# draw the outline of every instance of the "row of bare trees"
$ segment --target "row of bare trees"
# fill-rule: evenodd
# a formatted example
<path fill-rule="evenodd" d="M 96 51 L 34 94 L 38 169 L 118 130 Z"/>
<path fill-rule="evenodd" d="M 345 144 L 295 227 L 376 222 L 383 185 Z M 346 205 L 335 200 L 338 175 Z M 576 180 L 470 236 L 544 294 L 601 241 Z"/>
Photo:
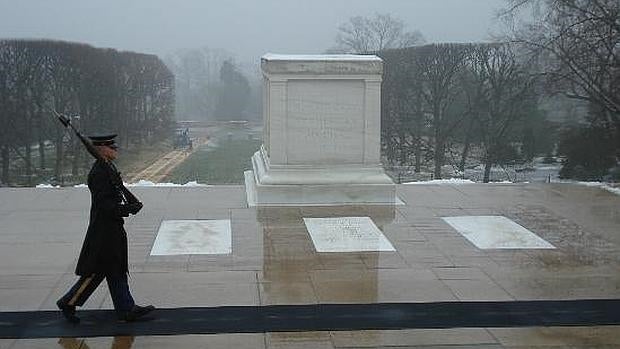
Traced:
<path fill-rule="evenodd" d="M 482 44 L 437 44 L 389 50 L 374 48 L 386 61 L 383 108 L 383 135 L 385 154 L 392 164 L 413 166 L 418 173 L 424 162 L 432 161 L 434 176 L 440 178 L 448 155 L 453 166 L 455 154 L 460 158 L 457 168 L 463 172 L 467 159 L 474 155 L 484 166 L 484 181 L 488 181 L 491 166 L 504 164 L 514 159 L 526 160 L 535 155 L 559 155 L 562 160 L 561 177 L 588 180 L 620 180 L 620 0 L 506 0 L 510 7 L 501 14 L 508 24 L 508 32 L 498 36 L 498 43 Z M 341 30 L 341 35 L 349 39 L 372 36 L 366 30 Z M 345 29 L 374 28 L 368 18 L 365 25 L 352 21 Z M 553 113 L 556 125 L 545 119 L 545 112 Z M 348 45 L 361 54 L 365 46 Z M 372 40 L 348 40 L 365 43 Z M 539 108 L 540 102 L 545 106 L 544 111 Z"/>
<path fill-rule="evenodd" d="M 413 167 L 415 172 L 427 172 L 426 163 L 432 163 L 433 178 L 441 178 L 443 168 L 448 162 L 460 172 L 464 172 L 467 161 L 484 164 L 484 182 L 489 181 L 492 166 L 505 164 L 520 158 L 530 159 L 535 155 L 549 150 L 550 142 L 538 142 L 535 137 L 548 125 L 538 108 L 534 71 L 519 54 L 525 52 L 517 45 L 503 44 L 436 44 L 422 45 L 424 38 L 419 31 L 407 32 L 403 21 L 388 14 L 375 14 L 374 17 L 353 17 L 338 28 L 337 45 L 331 52 L 368 53 L 373 51 L 385 60 L 385 73 L 383 86 L 382 127 L 383 152 L 390 164 L 401 167 Z"/>
<path fill-rule="evenodd" d="M 488 182 L 492 166 L 510 161 L 523 146 L 522 133 L 517 131 L 535 114 L 531 110 L 536 108 L 535 79 L 518 54 L 515 46 L 508 44 L 433 44 L 422 46 L 383 51 L 378 53 L 385 61 L 385 69 L 382 114 L 382 136 L 386 158 L 393 164 L 413 165 L 416 172 L 420 172 L 423 160 L 433 160 L 433 178 L 442 178 L 442 168 L 446 163 L 446 153 L 460 152 L 459 170 L 463 171 L 473 145 L 479 149 L 480 156 L 479 160 L 484 166 L 484 182 Z"/>
<path fill-rule="evenodd" d="M 1 40 L 0 45 L 0 123 L 4 126 L 0 128 L 1 184 L 33 185 L 35 180 L 50 179 L 61 184 L 70 164 L 71 174 L 76 176 L 83 172 L 88 163 L 77 141 L 71 137 L 52 116 L 53 110 L 70 115 L 80 115 L 75 120 L 86 134 L 105 132 L 117 133 L 122 146 L 135 145 L 139 146 L 167 133 L 174 118 L 174 76 L 156 56 L 96 48 L 83 44 L 42 40 Z"/>

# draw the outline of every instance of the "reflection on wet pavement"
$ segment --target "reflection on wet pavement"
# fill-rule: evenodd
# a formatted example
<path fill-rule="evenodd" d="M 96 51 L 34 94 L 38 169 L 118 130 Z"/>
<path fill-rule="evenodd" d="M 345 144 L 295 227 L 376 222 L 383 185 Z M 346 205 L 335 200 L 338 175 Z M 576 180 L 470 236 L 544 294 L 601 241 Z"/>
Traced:
<path fill-rule="evenodd" d="M 89 339 L 63 338 L 58 339 L 58 344 L 64 349 L 92 349 L 89 345 Z M 109 349 L 131 349 L 134 342 L 134 336 L 118 336 L 114 337 Z"/>
<path fill-rule="evenodd" d="M 384 255 L 397 255 L 396 251 L 383 252 L 375 251 L 370 252 L 324 253 L 317 252 L 304 220 L 312 220 L 316 218 L 333 218 L 363 216 L 368 217 L 380 231 L 395 219 L 395 206 L 337 206 L 335 207 L 271 208 L 262 207 L 257 209 L 257 220 L 263 228 L 263 254 L 262 272 L 259 276 L 261 304 L 347 303 L 367 303 L 383 301 L 379 295 L 377 273 L 378 257 Z"/>

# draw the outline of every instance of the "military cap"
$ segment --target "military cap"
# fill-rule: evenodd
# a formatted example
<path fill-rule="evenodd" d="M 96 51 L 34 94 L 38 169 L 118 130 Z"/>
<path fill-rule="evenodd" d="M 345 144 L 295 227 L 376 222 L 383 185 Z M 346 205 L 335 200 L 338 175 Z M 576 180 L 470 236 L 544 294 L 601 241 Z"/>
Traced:
<path fill-rule="evenodd" d="M 90 136 L 88 137 L 91 141 L 93 145 L 98 146 L 107 146 L 115 144 L 115 140 L 116 134 L 105 134 L 107 135 L 102 135 Z"/>

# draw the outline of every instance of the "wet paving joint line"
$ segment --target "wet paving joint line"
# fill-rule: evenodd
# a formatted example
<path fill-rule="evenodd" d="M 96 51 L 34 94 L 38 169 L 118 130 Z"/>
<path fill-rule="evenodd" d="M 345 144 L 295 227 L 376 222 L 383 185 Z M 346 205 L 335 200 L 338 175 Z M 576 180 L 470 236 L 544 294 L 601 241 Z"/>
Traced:
<path fill-rule="evenodd" d="M 113 310 L 85 310 L 78 313 L 82 320 L 79 325 L 67 323 L 58 311 L 40 311 L 0 312 L 0 339 L 58 338 L 63 337 L 104 337 L 124 335 L 135 336 L 242 333 L 373 330 L 430 329 L 481 327 L 485 328 L 496 327 L 570 326 L 591 326 L 620 325 L 620 299 L 582 299 L 576 300 L 501 301 L 463 302 L 403 303 L 284 305 L 168 308 L 159 309 L 142 321 L 127 323 L 118 323 Z"/>

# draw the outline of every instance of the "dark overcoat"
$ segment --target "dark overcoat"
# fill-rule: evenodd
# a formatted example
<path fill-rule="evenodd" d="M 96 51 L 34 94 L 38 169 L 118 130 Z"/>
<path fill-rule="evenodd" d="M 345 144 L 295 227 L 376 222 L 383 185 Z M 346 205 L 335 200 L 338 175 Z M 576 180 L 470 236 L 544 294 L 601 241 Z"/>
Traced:
<path fill-rule="evenodd" d="M 88 176 L 88 185 L 91 195 L 90 219 L 88 229 L 82 246 L 75 273 L 80 276 L 89 276 L 93 274 L 123 274 L 128 272 L 127 236 L 123 226 L 124 222 L 121 212 L 122 196 L 121 192 L 114 183 L 122 183 L 120 175 L 113 166 L 108 165 L 102 160 L 97 160 L 93 165 Z"/>

